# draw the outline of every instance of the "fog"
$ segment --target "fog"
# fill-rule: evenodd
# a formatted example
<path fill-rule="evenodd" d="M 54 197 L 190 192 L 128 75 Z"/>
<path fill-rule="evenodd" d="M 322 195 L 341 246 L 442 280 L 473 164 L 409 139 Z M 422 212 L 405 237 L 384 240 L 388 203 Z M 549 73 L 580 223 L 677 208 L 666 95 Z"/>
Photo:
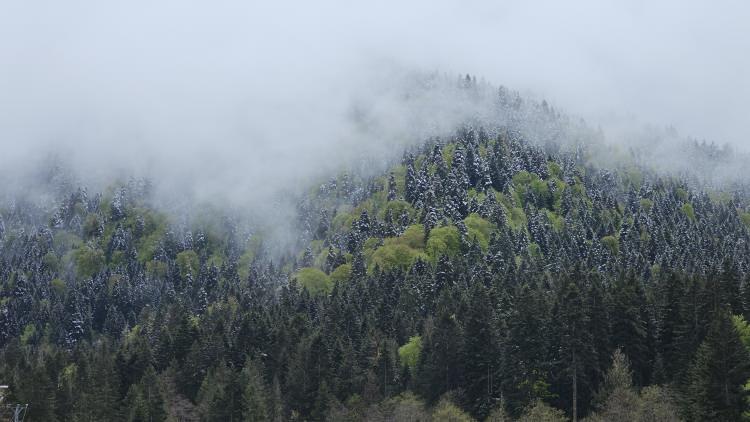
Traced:
<path fill-rule="evenodd" d="M 413 74 L 472 75 L 493 84 L 501 84 L 549 103 L 604 130 L 611 141 L 628 145 L 640 124 L 677 128 L 680 134 L 730 144 L 743 151 L 750 147 L 747 99 L 750 92 L 750 36 L 746 25 L 750 18 L 750 7 L 743 2 L 607 2 L 387 2 L 276 2 L 272 5 L 240 1 L 68 2 L 7 0 L 0 2 L 0 171 L 7 185 L 51 152 L 70 163 L 88 184 L 132 174 L 151 177 L 167 191 L 255 203 L 266 201 L 270 192 L 302 185 L 357 160 L 385 157 L 417 138 L 444 131 L 478 110 L 437 89 L 406 96 Z"/>

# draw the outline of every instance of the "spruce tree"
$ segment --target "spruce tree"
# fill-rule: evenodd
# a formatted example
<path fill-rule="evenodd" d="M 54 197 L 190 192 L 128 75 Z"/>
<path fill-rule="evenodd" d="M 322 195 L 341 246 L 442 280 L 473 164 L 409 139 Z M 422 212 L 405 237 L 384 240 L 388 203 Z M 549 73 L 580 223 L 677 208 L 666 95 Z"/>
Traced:
<path fill-rule="evenodd" d="M 717 314 L 711 324 L 705 340 L 699 346 L 689 370 L 685 395 L 689 419 L 695 421 L 718 420 L 726 421 L 740 420 L 743 414 L 748 408 L 748 391 L 743 387 L 750 377 L 750 355 L 742 343 L 731 318 L 729 311 L 725 309 Z"/>
<path fill-rule="evenodd" d="M 588 330 L 589 326 L 588 311 L 583 293 L 575 281 L 566 275 L 561 282 L 562 286 L 559 291 L 554 311 L 554 320 L 558 347 L 557 348 L 556 364 L 558 368 L 557 375 L 562 377 L 558 382 L 567 387 L 561 388 L 561 398 L 570 400 L 563 405 L 569 409 L 573 422 L 577 421 L 579 413 L 579 398 L 587 395 L 581 394 L 590 386 L 590 382 L 587 378 L 588 369 L 592 364 L 594 355 L 591 334 Z M 581 401 L 585 403 L 589 400 Z"/>
<path fill-rule="evenodd" d="M 269 404 L 268 393 L 262 375 L 255 361 L 248 359 L 242 371 L 242 380 L 244 384 L 244 388 L 242 394 L 242 410 L 244 421 L 260 421 L 269 419 L 268 402 Z"/>
<path fill-rule="evenodd" d="M 464 389 L 465 397 L 463 401 L 472 414 L 480 420 L 484 419 L 495 405 L 494 399 L 499 396 L 499 390 L 501 379 L 499 374 L 501 358 L 497 328 L 497 323 L 487 290 L 481 283 L 475 282 L 470 291 L 468 305 L 468 312 L 463 322 L 465 339 L 465 363 L 464 376 L 466 381 Z"/>
<path fill-rule="evenodd" d="M 421 395 L 431 403 L 435 403 L 441 395 L 460 386 L 463 379 L 464 352 L 463 337 L 461 330 L 456 318 L 451 297 L 446 288 L 441 295 L 437 305 L 436 318 L 432 327 L 428 325 L 422 336 L 423 340 L 423 345 L 419 360 L 416 384 Z"/>

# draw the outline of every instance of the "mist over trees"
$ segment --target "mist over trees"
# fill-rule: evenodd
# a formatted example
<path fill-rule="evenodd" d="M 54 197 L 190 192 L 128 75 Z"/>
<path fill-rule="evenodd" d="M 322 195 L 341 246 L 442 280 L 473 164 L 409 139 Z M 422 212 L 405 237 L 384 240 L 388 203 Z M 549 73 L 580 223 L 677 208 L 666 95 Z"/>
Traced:
<path fill-rule="evenodd" d="M 0 1 L 0 421 L 23 409 L 28 421 L 733 421 L 750 420 L 750 194 L 747 101 L 750 96 L 750 6 L 741 2 L 451 1 L 306 2 L 60 1 Z"/>
<path fill-rule="evenodd" d="M 0 209 L 0 380 L 11 385 L 8 400 L 30 404 L 28 420 L 280 420 L 448 420 L 597 421 L 742 420 L 748 410 L 746 385 L 750 379 L 750 286 L 750 194 L 740 182 L 718 186 L 685 174 L 663 174 L 636 155 L 609 167 L 597 161 L 603 146 L 590 142 L 549 142 L 540 135 L 565 126 L 565 118 L 545 103 L 532 103 L 505 89 L 493 90 L 492 101 L 519 112 L 517 121 L 503 116 L 495 126 L 470 118 L 449 135 L 423 139 L 379 171 L 346 171 L 309 185 L 294 197 L 295 213 L 283 223 L 297 235 L 291 247 L 276 248 L 269 229 L 214 204 L 188 218 L 156 206 L 155 181 L 132 179 L 96 192 L 79 185 L 61 168 L 45 169 L 45 198 L 9 194 Z M 719 148 L 688 142 L 686 148 L 708 165 L 723 156 Z M 470 95 L 482 85 L 468 75 L 454 83 Z M 532 118 L 547 125 L 537 132 L 523 130 Z"/>

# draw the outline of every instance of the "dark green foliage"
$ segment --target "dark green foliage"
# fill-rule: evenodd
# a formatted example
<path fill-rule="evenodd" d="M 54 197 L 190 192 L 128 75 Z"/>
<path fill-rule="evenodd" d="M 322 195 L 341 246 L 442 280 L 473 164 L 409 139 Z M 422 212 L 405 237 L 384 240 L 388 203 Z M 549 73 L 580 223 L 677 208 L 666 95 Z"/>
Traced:
<path fill-rule="evenodd" d="M 550 353 L 551 330 L 549 308 L 543 293 L 530 285 L 524 285 L 518 288 L 514 300 L 514 305 L 508 319 L 507 343 L 503 365 L 503 384 L 502 388 L 510 413 L 518 414 L 527 406 L 536 400 L 552 398 L 549 388 L 549 372 L 551 364 Z"/>
<path fill-rule="evenodd" d="M 558 368 L 555 372 L 560 377 L 558 381 L 559 389 L 558 397 L 562 400 L 563 407 L 569 408 L 573 419 L 576 420 L 580 410 L 586 410 L 586 403 L 590 402 L 592 385 L 596 381 L 589 378 L 589 374 L 596 373 L 590 368 L 597 363 L 591 359 L 595 356 L 592 334 L 589 330 L 590 323 L 586 299 L 576 280 L 566 278 L 561 281 L 562 287 L 559 292 L 553 312 L 553 323 L 554 335 L 560 338 L 555 343 L 559 345 L 555 359 Z M 566 407 L 565 400 L 569 403 Z"/>
<path fill-rule="evenodd" d="M 243 416 L 243 390 L 240 375 L 230 368 L 223 362 L 218 362 L 214 367 L 210 368 L 199 390 L 196 401 L 201 416 L 201 420 L 210 421 L 241 421 Z"/>
<path fill-rule="evenodd" d="M 483 285 L 476 283 L 470 291 L 467 306 L 467 313 L 463 322 L 465 329 L 465 339 L 464 351 L 466 360 L 464 366 L 465 387 L 464 385 L 465 404 L 472 414 L 482 421 L 494 406 L 496 399 L 499 399 L 502 375 L 501 370 L 502 355 L 500 345 L 499 328 L 489 293 Z"/>
<path fill-rule="evenodd" d="M 748 228 L 749 189 L 736 185 L 731 192 L 705 192 L 697 182 L 664 177 L 636 163 L 608 171 L 586 162 L 587 147 L 543 146 L 524 140 L 515 128 L 479 128 L 466 124 L 451 138 L 430 140 L 409 150 L 401 163 L 372 178 L 346 172 L 299 198 L 293 243 L 281 249 L 263 230 L 219 207 L 191 210 L 197 218 L 171 218 L 152 205 L 147 182 L 134 181 L 112 187 L 101 196 L 67 186 L 50 188 L 54 204 L 36 205 L 22 201 L 0 206 L 0 379 L 11 386 L 7 399 L 30 404 L 28 420 L 333 420 L 410 420 L 524 417 L 528 420 L 620 416 L 626 420 L 675 420 L 674 402 L 692 419 L 737 420 L 745 409 L 748 356 L 728 315 L 750 316 L 750 232 Z M 630 365 L 633 386 L 611 388 L 606 372 L 618 347 Z M 511 108 L 521 99 L 500 90 L 497 100 Z M 463 90 L 477 85 L 462 79 Z"/>
<path fill-rule="evenodd" d="M 688 373 L 685 398 L 687 402 L 686 412 L 690 420 L 700 421 L 707 420 L 739 420 L 748 407 L 747 399 L 748 393 L 744 387 L 750 376 L 750 355 L 742 342 L 729 313 L 724 311 L 718 313 L 712 322 L 705 339 L 699 347 Z"/>
<path fill-rule="evenodd" d="M 272 414 L 269 408 L 270 400 L 268 396 L 270 392 L 266 385 L 261 372 L 258 368 L 256 362 L 250 361 L 246 363 L 241 375 L 242 381 L 245 385 L 242 396 L 243 418 L 247 421 L 258 421 L 269 420 Z"/>
<path fill-rule="evenodd" d="M 617 279 L 612 291 L 612 333 L 615 340 L 614 346 L 620 347 L 631 363 L 634 374 L 634 383 L 640 386 L 648 384 L 651 376 L 649 335 L 648 328 L 648 316 L 645 310 L 646 298 L 642 286 L 638 280 L 628 275 Z"/>
<path fill-rule="evenodd" d="M 125 417 L 127 421 L 137 422 L 151 422 L 164 421 L 166 417 L 165 405 L 156 374 L 152 367 L 150 367 L 138 383 L 131 385 L 125 398 L 127 411 Z"/>
<path fill-rule="evenodd" d="M 457 388 L 462 385 L 464 379 L 465 351 L 463 341 L 464 337 L 461 332 L 461 328 L 456 318 L 452 304 L 452 300 L 448 293 L 448 289 L 444 289 L 437 306 L 437 314 L 432 327 L 428 324 L 422 336 L 423 342 L 417 373 L 417 381 L 418 391 L 426 398 L 429 403 L 434 403 L 444 394 Z"/>

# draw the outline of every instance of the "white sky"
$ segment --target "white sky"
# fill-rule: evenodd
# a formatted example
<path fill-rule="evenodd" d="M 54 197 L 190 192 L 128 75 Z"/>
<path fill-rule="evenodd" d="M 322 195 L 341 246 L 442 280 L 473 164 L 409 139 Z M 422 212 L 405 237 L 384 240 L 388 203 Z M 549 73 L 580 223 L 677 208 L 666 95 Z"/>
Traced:
<path fill-rule="evenodd" d="M 311 170 L 337 162 L 332 157 L 348 158 L 347 151 L 387 144 L 382 135 L 400 133 L 399 125 L 409 125 L 392 105 L 395 130 L 382 132 L 378 138 L 358 138 L 346 123 L 352 102 L 378 103 L 382 109 L 388 109 L 388 76 L 396 70 L 438 71 L 451 74 L 470 73 L 494 83 L 543 97 L 566 112 L 584 117 L 593 125 L 622 125 L 623 122 L 649 122 L 658 126 L 675 126 L 681 134 L 750 149 L 750 7 L 746 1 L 368 1 L 273 2 L 272 5 L 254 1 L 84 1 L 0 0 L 0 165 L 8 169 L 53 147 L 65 151 L 84 172 L 103 172 L 113 167 L 137 167 L 153 174 L 212 179 L 209 190 L 241 179 L 275 178 L 286 172 L 304 179 Z"/>

